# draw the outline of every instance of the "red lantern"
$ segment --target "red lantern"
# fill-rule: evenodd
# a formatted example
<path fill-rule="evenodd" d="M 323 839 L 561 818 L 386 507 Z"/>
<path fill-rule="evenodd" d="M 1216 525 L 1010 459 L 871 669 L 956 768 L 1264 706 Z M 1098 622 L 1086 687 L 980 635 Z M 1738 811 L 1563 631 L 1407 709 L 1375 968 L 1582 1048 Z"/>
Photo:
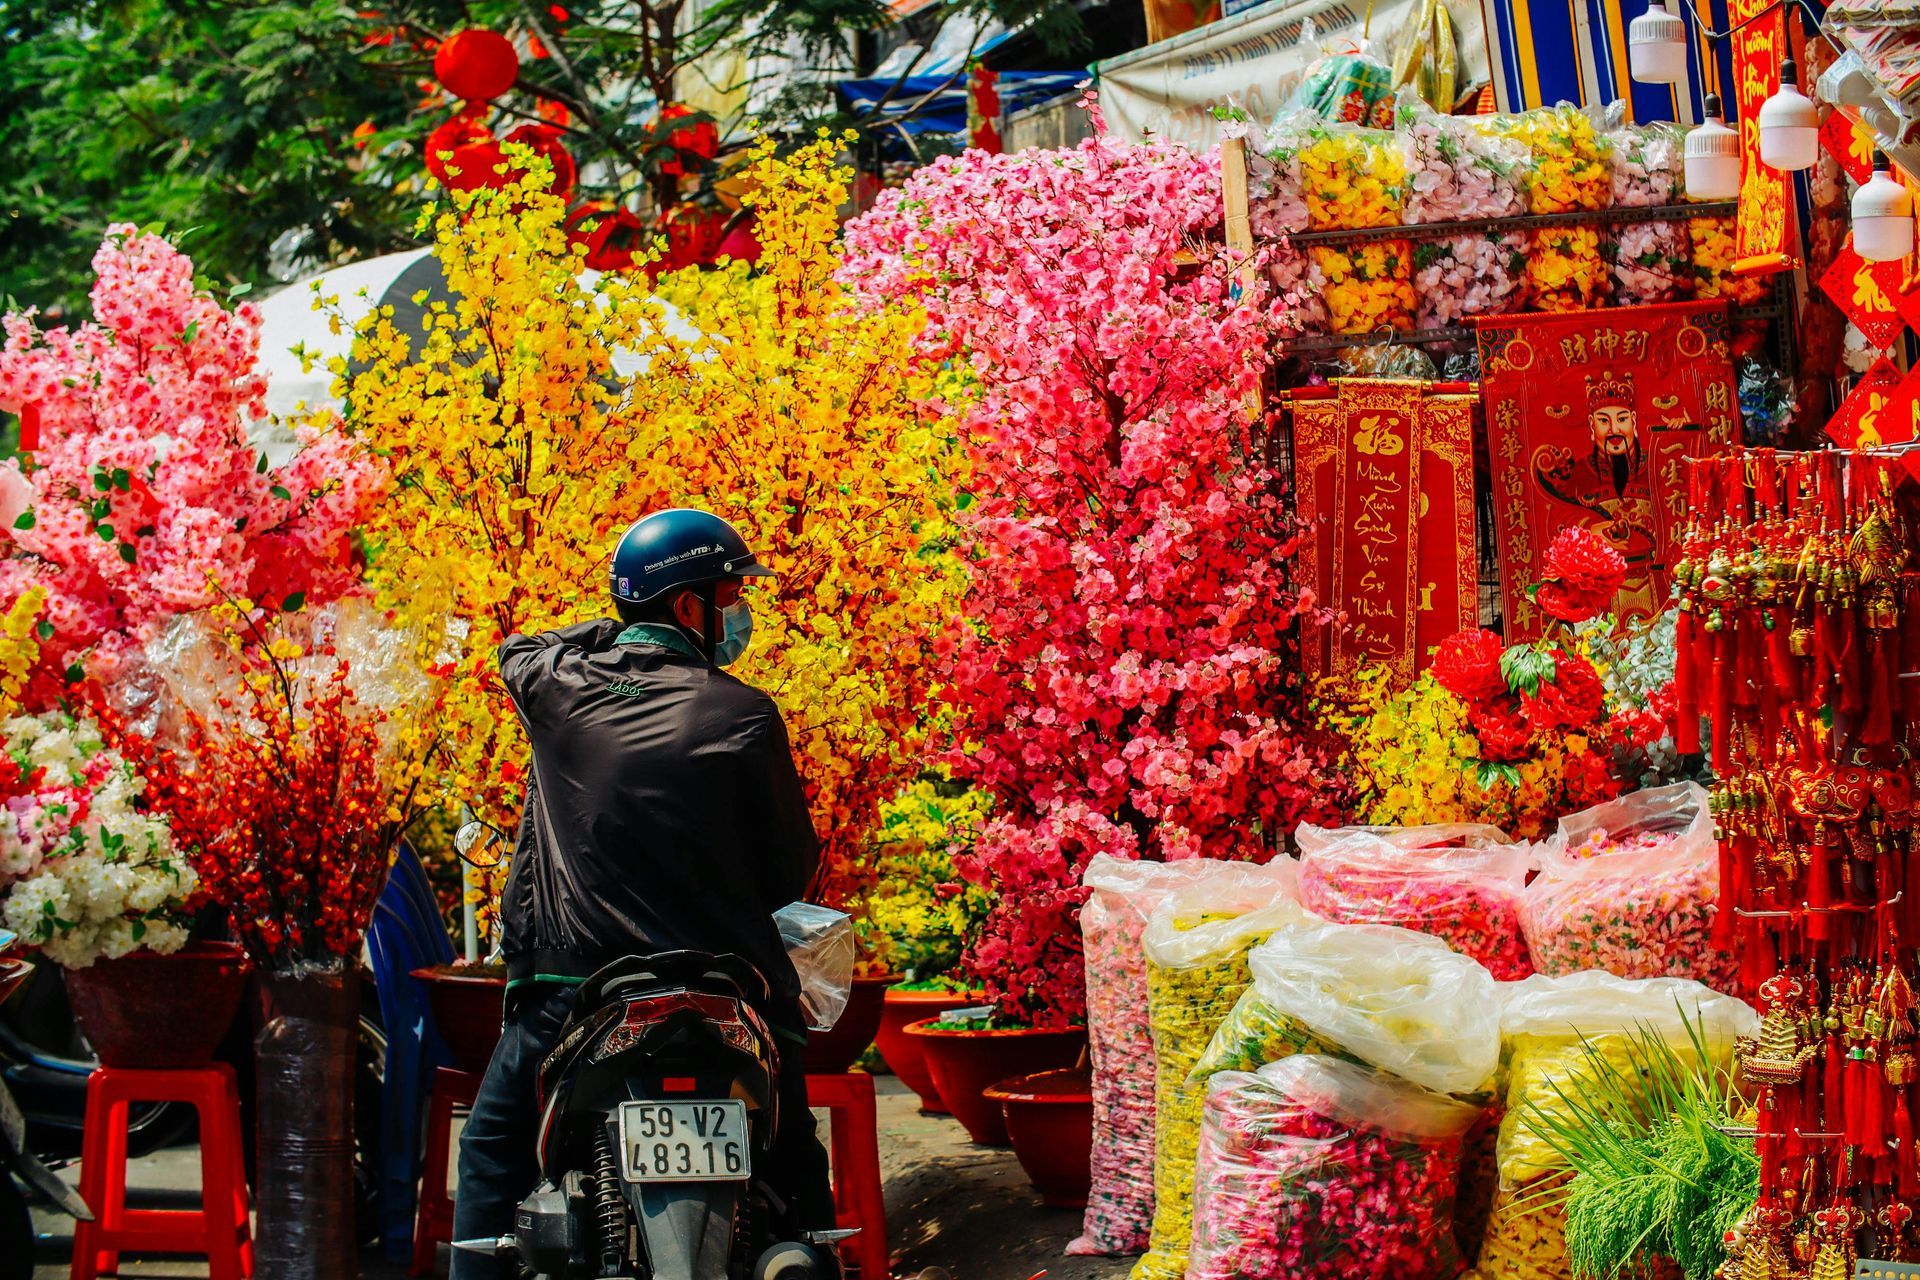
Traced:
<path fill-rule="evenodd" d="M 447 164 L 447 174 L 443 181 L 453 191 L 470 191 L 486 188 L 499 188 L 510 180 L 511 175 L 502 175 L 497 169 L 508 161 L 499 142 L 490 136 L 455 148 Z"/>
<path fill-rule="evenodd" d="M 459 152 L 462 148 L 491 141 L 491 134 L 484 124 L 485 108 L 470 108 L 462 110 L 429 133 L 425 143 L 425 166 L 432 175 L 443 183 L 447 183 L 447 154 Z"/>
<path fill-rule="evenodd" d="M 661 162 L 660 171 L 663 175 L 678 176 L 692 171 L 698 167 L 689 160 L 710 161 L 718 152 L 717 128 L 711 120 L 703 120 L 698 123 L 672 130 L 666 137 L 666 144 L 674 149 L 674 154 Z M 670 121 L 694 115 L 693 109 L 683 104 L 674 103 L 662 108 L 656 128 Z"/>
<path fill-rule="evenodd" d="M 724 236 L 713 255 L 715 261 L 725 259 L 751 264 L 757 263 L 763 249 L 757 237 L 754 217 L 749 215 L 738 220 Z"/>
<path fill-rule="evenodd" d="M 565 225 L 571 242 L 586 247 L 584 265 L 591 270 L 612 271 L 630 268 L 637 253 L 644 247 L 645 225 L 636 214 L 625 208 L 611 210 L 591 202 L 574 211 L 567 219 Z"/>
<path fill-rule="evenodd" d="M 472 101 L 489 101 L 511 90 L 518 78 L 518 57 L 511 43 L 497 32 L 481 28 L 468 28 L 453 35 L 441 44 L 435 56 L 434 66 L 436 79 L 456 96 Z"/>
<path fill-rule="evenodd" d="M 691 266 L 710 265 L 713 261 L 725 231 L 726 215 L 722 211 L 689 203 L 672 206 L 656 221 L 656 234 L 664 233 L 668 247 L 662 257 L 646 266 L 649 278 Z"/>
<path fill-rule="evenodd" d="M 560 130 L 548 126 L 528 124 L 515 129 L 506 136 L 506 142 L 522 144 L 549 161 L 553 171 L 553 178 L 548 191 L 563 198 L 573 189 L 577 176 L 577 168 L 573 159 L 560 140 Z"/>

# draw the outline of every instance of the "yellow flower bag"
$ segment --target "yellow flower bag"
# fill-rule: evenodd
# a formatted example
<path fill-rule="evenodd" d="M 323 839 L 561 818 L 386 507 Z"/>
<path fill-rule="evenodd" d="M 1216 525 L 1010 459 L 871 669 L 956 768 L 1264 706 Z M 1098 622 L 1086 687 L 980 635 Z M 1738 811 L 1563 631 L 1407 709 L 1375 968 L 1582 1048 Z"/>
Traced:
<path fill-rule="evenodd" d="M 1564 1108 L 1563 1094 L 1579 1096 L 1583 1071 L 1590 1070 L 1589 1046 L 1615 1065 L 1628 1066 L 1630 1037 L 1637 1031 L 1658 1033 L 1680 1053 L 1693 1056 L 1688 1022 L 1695 1023 L 1714 1061 L 1724 1065 L 1731 1057 L 1734 1038 L 1757 1028 L 1758 1017 L 1745 1003 L 1685 979 L 1628 980 L 1594 970 L 1559 979 L 1538 975 L 1510 985 L 1504 992 L 1501 1024 L 1508 1064 L 1505 1111 L 1496 1147 L 1497 1187 L 1476 1270 L 1479 1280 L 1572 1280 L 1564 1240 L 1564 1216 L 1555 1193 L 1572 1174 L 1565 1161 L 1530 1119 L 1529 1103 L 1551 1116 Z"/>
<path fill-rule="evenodd" d="M 1530 154 L 1523 178 L 1530 214 L 1550 214 L 1608 209 L 1613 199 L 1612 150 L 1609 140 L 1584 109 L 1564 104 L 1496 119 L 1487 126 L 1491 132 L 1525 142 Z M 1533 231 L 1529 236 L 1528 277 L 1534 306 L 1549 311 L 1582 309 L 1603 302 L 1612 281 L 1602 254 L 1602 235 L 1597 229 L 1570 225 Z"/>
<path fill-rule="evenodd" d="M 1252 980 L 1249 951 L 1279 928 L 1308 919 L 1296 901 L 1289 862 L 1266 865 L 1212 862 L 1212 875 L 1170 897 L 1154 914 L 1145 933 L 1149 1020 L 1155 1051 L 1154 1217 L 1148 1250 L 1133 1269 L 1132 1280 L 1183 1280 L 1191 1237 L 1195 1162 L 1207 1085 L 1190 1083 L 1189 1076 L 1214 1034 Z"/>

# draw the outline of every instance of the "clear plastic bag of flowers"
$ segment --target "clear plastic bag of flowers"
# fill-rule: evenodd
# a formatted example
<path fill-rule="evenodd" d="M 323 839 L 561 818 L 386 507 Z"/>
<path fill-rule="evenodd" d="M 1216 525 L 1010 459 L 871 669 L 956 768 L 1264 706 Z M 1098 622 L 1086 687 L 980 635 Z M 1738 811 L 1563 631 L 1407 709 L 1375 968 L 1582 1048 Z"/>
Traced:
<path fill-rule="evenodd" d="M 1527 235 L 1520 231 L 1413 241 L 1413 291 L 1416 298 L 1415 327 L 1426 330 L 1449 327 L 1475 316 L 1508 314 L 1526 305 Z"/>
<path fill-rule="evenodd" d="M 1299 152 L 1304 140 L 1299 130 L 1283 125 L 1275 125 L 1253 143 L 1248 156 L 1250 229 L 1257 239 L 1268 240 L 1308 230 L 1308 219 Z"/>
<path fill-rule="evenodd" d="M 1500 829 L 1480 824 L 1439 824 L 1430 826 L 1321 828 L 1306 824 L 1299 828 L 1301 904 L 1326 920 L 1352 924 L 1390 924 L 1433 935 L 1486 966 L 1495 979 L 1515 980 L 1533 972 L 1519 917 L 1519 896 L 1531 866 L 1531 846 L 1513 843 Z"/>
<path fill-rule="evenodd" d="M 1431 359 L 1420 347 L 1390 342 L 1349 347 L 1333 362 L 1339 376 L 1423 380 L 1435 380 L 1437 372 Z"/>
<path fill-rule="evenodd" d="M 1563 103 L 1556 106 L 1495 118 L 1484 126 L 1492 133 L 1524 143 L 1529 153 L 1523 182 L 1531 214 L 1552 214 L 1606 209 L 1612 203 L 1612 147 L 1600 124 L 1584 109 Z M 1604 257 L 1602 233 L 1595 227 L 1565 225 L 1529 232 L 1528 287 L 1534 304 L 1543 310 L 1581 309 L 1595 305 L 1608 295 L 1612 278 Z"/>
<path fill-rule="evenodd" d="M 1407 157 L 1397 136 L 1389 130 L 1328 123 L 1297 115 L 1280 117 L 1269 134 L 1270 144 L 1282 139 L 1295 149 L 1309 230 L 1346 230 L 1403 225 L 1408 186 Z"/>
<path fill-rule="evenodd" d="M 1188 1280 L 1452 1280 L 1463 1270 L 1452 1221 L 1464 1139 L 1480 1108 L 1361 1065 L 1311 1054 L 1285 1058 L 1254 1073 L 1224 1073 L 1214 1078 L 1208 1095 L 1199 1155 Z"/>
<path fill-rule="evenodd" d="M 1578 1096 L 1596 1055 L 1625 1072 L 1637 1071 L 1635 1035 L 1656 1035 L 1690 1061 L 1704 1052 L 1717 1067 L 1730 1062 L 1735 1037 L 1755 1032 L 1759 1016 L 1743 1002 L 1688 980 L 1668 978 L 1631 980 L 1595 970 L 1560 978 L 1537 975 L 1502 990 L 1503 1057 L 1506 1065 L 1505 1108 L 1496 1150 L 1497 1188 L 1475 1271 L 1484 1280 L 1572 1280 L 1564 1237 L 1564 1208 L 1555 1192 L 1572 1175 L 1565 1158 L 1538 1125 L 1538 1116 L 1565 1116 L 1567 1096 Z"/>
<path fill-rule="evenodd" d="M 1608 110 L 1608 138 L 1612 151 L 1613 204 L 1617 207 L 1651 208 L 1677 204 L 1684 194 L 1681 159 L 1685 137 L 1679 127 L 1668 123 L 1635 125 L 1625 122 L 1623 104 L 1615 103 Z M 1690 286 L 1690 250 L 1686 226 L 1679 221 L 1619 224 L 1612 232 L 1613 274 L 1617 301 L 1628 305 L 1669 301 L 1687 294 Z"/>
<path fill-rule="evenodd" d="M 1344 38 L 1319 44 L 1320 56 L 1309 66 L 1292 100 L 1292 107 L 1309 111 L 1325 121 L 1363 125 L 1376 128 L 1390 128 L 1393 121 L 1394 76 L 1392 67 L 1372 53 L 1368 40 Z M 1316 43 L 1316 33 L 1309 18 L 1298 42 L 1304 46 Z"/>
<path fill-rule="evenodd" d="M 1522 894 L 1521 916 L 1538 973 L 1561 977 L 1585 970 L 1602 970 L 1625 978 L 1688 977 L 1720 991 L 1732 988 L 1737 972 L 1737 957 L 1714 941 L 1714 926 L 1720 895 L 1718 848 L 1705 789 L 1696 783 L 1684 782 L 1634 792 L 1561 819 L 1557 835 L 1537 848 L 1540 873 Z"/>
<path fill-rule="evenodd" d="M 1334 334 L 1365 334 L 1388 330 L 1407 330 L 1412 327 L 1416 302 L 1412 272 L 1412 241 L 1396 238 L 1359 242 L 1341 247 L 1314 245 L 1307 249 L 1312 268 L 1322 281 L 1328 328 Z"/>
<path fill-rule="evenodd" d="M 811 1031 L 830 1032 L 844 1011 L 852 990 L 856 951 L 852 918 L 846 913 L 812 903 L 794 902 L 773 913 L 787 957 L 792 961 L 801 985 L 800 1001 Z"/>
<path fill-rule="evenodd" d="M 1066 1250 L 1075 1255 L 1131 1255 L 1145 1250 L 1152 1223 L 1155 1108 L 1155 1062 L 1149 1023 L 1148 984 L 1144 937 L 1151 914 L 1173 894 L 1211 874 L 1217 865 L 1202 859 L 1156 862 L 1117 859 L 1103 854 L 1091 859 L 1081 881 L 1091 891 L 1080 913 L 1087 978 L 1087 1011 L 1094 1117 L 1091 1182 L 1082 1233 Z"/>
<path fill-rule="evenodd" d="M 1277 929 L 1307 919 L 1297 900 L 1292 863 L 1283 860 L 1263 866 L 1231 862 L 1209 862 L 1206 876 L 1169 897 L 1153 913 L 1144 936 L 1148 981 L 1149 1020 L 1155 1053 L 1154 1215 L 1148 1249 L 1132 1272 L 1133 1280 L 1181 1280 L 1190 1239 L 1194 1165 L 1205 1086 L 1189 1084 L 1189 1075 L 1213 1035 L 1251 981 L 1248 952 Z"/>
<path fill-rule="evenodd" d="M 1307 250 L 1283 242 L 1271 246 L 1266 252 L 1265 267 L 1275 298 L 1285 302 L 1300 334 L 1325 334 L 1329 327 L 1325 276 Z"/>
<path fill-rule="evenodd" d="M 1213 1039 L 1193 1074 L 1203 1078 L 1210 1063 L 1231 1057 L 1249 1071 L 1293 1052 L 1322 1051 L 1291 1040 L 1295 1034 L 1439 1093 L 1469 1094 L 1490 1088 L 1498 1062 L 1500 1039 L 1496 982 L 1482 965 L 1431 936 L 1392 926 L 1310 922 L 1281 928 L 1248 954 L 1253 983 Z M 1276 1031 L 1277 1038 L 1249 1037 L 1248 1031 Z"/>
<path fill-rule="evenodd" d="M 1486 131 L 1471 118 L 1439 114 L 1409 90 L 1402 89 L 1398 102 L 1398 134 L 1406 151 L 1407 187 L 1403 218 L 1408 225 L 1518 216 L 1528 211 L 1523 181 L 1530 157 L 1528 145 L 1514 137 Z"/>

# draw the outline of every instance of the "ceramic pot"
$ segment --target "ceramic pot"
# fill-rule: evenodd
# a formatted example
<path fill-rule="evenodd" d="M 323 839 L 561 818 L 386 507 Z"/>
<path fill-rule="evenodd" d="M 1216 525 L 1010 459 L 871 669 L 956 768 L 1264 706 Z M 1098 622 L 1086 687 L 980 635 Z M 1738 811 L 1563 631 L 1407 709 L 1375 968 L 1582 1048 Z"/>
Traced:
<path fill-rule="evenodd" d="M 1075 1066 L 1086 1045 L 1086 1029 L 1038 1030 L 1034 1029 L 974 1030 L 943 1027 L 934 1019 L 906 1027 L 906 1035 L 921 1042 L 926 1064 L 947 1110 L 959 1119 L 976 1145 L 1007 1146 L 1009 1137 L 999 1102 L 985 1097 L 987 1088 L 1009 1079 Z"/>
<path fill-rule="evenodd" d="M 889 1070 L 920 1097 L 923 1113 L 946 1114 L 946 1109 L 925 1065 L 921 1043 L 905 1034 L 907 1026 L 953 1009 L 978 1005 L 985 1000 L 981 992 L 917 991 L 902 990 L 896 987 L 885 992 L 880 1023 L 876 1035 L 876 1045 Z"/>
<path fill-rule="evenodd" d="M 179 1069 L 206 1066 L 231 1025 L 246 987 L 249 962 L 240 945 L 220 942 L 190 942 L 177 953 L 162 955 L 143 950 L 115 959 L 105 959 L 65 973 L 68 995 L 80 1027 L 102 1064 L 114 1068 Z"/>
<path fill-rule="evenodd" d="M 882 1017 L 887 992 L 898 980 L 892 976 L 854 979 L 847 1005 L 833 1028 L 824 1032 L 810 1032 L 803 1060 L 808 1074 L 844 1074 L 874 1042 Z"/>
<path fill-rule="evenodd" d="M 1046 1206 L 1062 1208 L 1085 1208 L 1089 1196 L 1092 1123 L 1091 1072 L 1085 1067 L 1006 1080 L 984 1091 L 986 1099 L 999 1103 L 1014 1153 Z"/>
<path fill-rule="evenodd" d="M 504 973 L 471 966 L 428 966 L 411 971 L 411 976 L 425 985 L 435 1027 L 452 1055 L 456 1069 L 475 1075 L 485 1073 L 502 1030 L 506 981 Z"/>

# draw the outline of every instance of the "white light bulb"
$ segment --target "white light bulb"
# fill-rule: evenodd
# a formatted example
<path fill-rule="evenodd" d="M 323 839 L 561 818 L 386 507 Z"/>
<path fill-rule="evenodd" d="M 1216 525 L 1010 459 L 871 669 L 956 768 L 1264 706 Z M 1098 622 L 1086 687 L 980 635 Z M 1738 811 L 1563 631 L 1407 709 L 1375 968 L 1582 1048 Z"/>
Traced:
<path fill-rule="evenodd" d="M 1762 105 L 1757 116 L 1760 155 L 1763 162 L 1776 170 L 1795 171 L 1811 168 L 1817 156 L 1819 120 L 1815 104 L 1798 89 L 1796 65 L 1790 59 L 1783 62 L 1780 89 Z"/>
<path fill-rule="evenodd" d="M 1913 252 L 1915 236 L 1912 199 L 1906 188 L 1891 176 L 1890 167 L 1884 155 L 1876 152 L 1874 169 L 1870 180 L 1856 191 L 1851 202 L 1854 248 L 1862 258 L 1871 262 L 1899 261 Z"/>
<path fill-rule="evenodd" d="M 1682 20 L 1667 9 L 1664 0 L 1651 0 L 1648 9 L 1629 24 L 1629 68 L 1633 78 L 1644 83 L 1677 84 L 1685 79 L 1687 63 L 1687 44 Z"/>
<path fill-rule="evenodd" d="M 1684 146 L 1684 179 L 1688 198 L 1700 201 L 1717 201 L 1738 198 L 1741 178 L 1741 159 L 1738 135 L 1720 117 L 1721 108 L 1718 96 L 1708 95 L 1705 100 L 1705 119 L 1686 135 Z"/>

